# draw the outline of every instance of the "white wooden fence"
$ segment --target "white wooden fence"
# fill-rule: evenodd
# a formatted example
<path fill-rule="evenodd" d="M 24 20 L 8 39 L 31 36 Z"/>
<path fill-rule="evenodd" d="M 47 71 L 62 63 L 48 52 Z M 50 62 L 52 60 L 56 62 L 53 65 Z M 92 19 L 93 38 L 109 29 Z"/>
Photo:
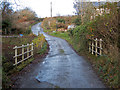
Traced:
<path fill-rule="evenodd" d="M 16 65 L 20 63 L 29 58 L 33 56 L 33 43 L 31 44 L 24 45 L 17 47 L 16 45 L 13 49 L 15 50 L 15 56 L 12 58 L 15 58 L 15 64 L 12 65 Z M 18 49 L 22 49 L 22 53 L 18 55 Z M 18 57 L 19 57 L 22 56 L 22 60 L 19 60 L 18 62 Z M 27 51 L 25 53 L 25 49 L 27 46 Z M 27 54 L 27 55 L 26 59 L 25 56 L 24 58 L 25 54 Z"/>
<path fill-rule="evenodd" d="M 98 38 L 94 39 L 91 39 L 89 42 L 89 52 L 96 55 L 97 57 L 98 55 L 101 56 L 102 54 L 103 49 L 102 46 L 102 41 L 104 40 L 100 39 L 96 39 Z"/>

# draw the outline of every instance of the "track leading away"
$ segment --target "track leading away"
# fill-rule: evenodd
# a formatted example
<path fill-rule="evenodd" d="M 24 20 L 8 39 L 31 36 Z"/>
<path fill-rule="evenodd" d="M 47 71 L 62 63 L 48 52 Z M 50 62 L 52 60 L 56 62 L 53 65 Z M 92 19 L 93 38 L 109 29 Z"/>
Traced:
<path fill-rule="evenodd" d="M 105 88 L 105 87 L 96 75 L 89 64 L 82 58 L 83 57 L 76 54 L 76 53 L 69 45 L 65 40 L 55 37 L 50 36 L 43 32 L 43 29 L 40 27 L 41 23 L 38 23 L 32 27 L 32 30 L 34 34 L 38 35 L 38 31 L 44 35 L 50 46 L 50 50 L 48 54 L 44 59 L 42 63 L 37 64 L 36 66 L 32 68 L 29 73 L 27 73 L 21 77 L 20 84 L 20 88 L 59 88 L 57 87 L 62 88 Z"/>

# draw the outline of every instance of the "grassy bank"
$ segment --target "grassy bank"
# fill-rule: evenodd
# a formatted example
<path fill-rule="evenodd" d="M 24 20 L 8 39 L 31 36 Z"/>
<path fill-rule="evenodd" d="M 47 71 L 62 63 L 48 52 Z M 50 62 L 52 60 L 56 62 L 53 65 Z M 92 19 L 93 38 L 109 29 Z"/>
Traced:
<path fill-rule="evenodd" d="M 2 45 L 3 43 L 2 50 L 2 74 L 3 78 L 2 76 L 2 84 L 3 82 L 2 86 L 3 88 L 7 88 L 11 87 L 12 84 L 11 79 L 10 77 L 15 74 L 22 70 L 24 68 L 34 60 L 35 60 L 36 55 L 38 57 L 44 56 L 42 55 L 46 54 L 48 47 L 47 42 L 43 36 L 42 35 L 38 36 L 38 37 L 32 34 L 29 34 L 31 35 L 27 35 L 22 37 L 17 38 L 19 37 L 3 38 L 2 41 Z M 16 66 L 13 66 L 14 62 L 15 63 L 13 58 L 14 54 L 14 52 L 13 47 L 16 46 L 26 45 L 28 42 L 29 44 L 33 42 L 34 44 L 34 56 L 31 58 L 23 62 Z M 18 50 L 18 53 L 21 53 L 21 50 Z M 18 60 L 20 59 L 22 58 L 18 58 Z M 37 44 L 38 46 L 35 45 Z"/>

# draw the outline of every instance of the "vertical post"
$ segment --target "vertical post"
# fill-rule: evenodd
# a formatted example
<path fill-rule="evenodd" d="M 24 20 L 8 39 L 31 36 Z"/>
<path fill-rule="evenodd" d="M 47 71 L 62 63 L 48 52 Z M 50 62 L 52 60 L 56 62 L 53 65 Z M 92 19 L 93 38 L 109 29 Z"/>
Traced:
<path fill-rule="evenodd" d="M 100 57 L 102 54 L 102 39 L 100 39 Z"/>
<path fill-rule="evenodd" d="M 50 3 L 51 5 L 51 18 L 52 16 L 52 2 Z"/>
<path fill-rule="evenodd" d="M 15 65 L 17 65 L 17 46 L 15 46 Z"/>
<path fill-rule="evenodd" d="M 29 57 L 29 44 L 27 44 L 27 57 Z"/>
<path fill-rule="evenodd" d="M 22 60 L 24 60 L 24 45 L 22 45 Z"/>
<path fill-rule="evenodd" d="M 95 51 L 96 51 L 95 53 L 96 57 L 98 52 L 97 51 L 98 46 L 97 48 L 97 39 L 96 37 L 95 44 Z"/>
<path fill-rule="evenodd" d="M 91 41 L 89 41 L 89 52 L 91 52 Z"/>
<path fill-rule="evenodd" d="M 93 55 L 94 47 L 94 41 L 92 39 L 92 53 Z"/>
<path fill-rule="evenodd" d="M 32 49 L 31 54 L 33 57 L 33 42 L 31 45 L 31 51 Z"/>

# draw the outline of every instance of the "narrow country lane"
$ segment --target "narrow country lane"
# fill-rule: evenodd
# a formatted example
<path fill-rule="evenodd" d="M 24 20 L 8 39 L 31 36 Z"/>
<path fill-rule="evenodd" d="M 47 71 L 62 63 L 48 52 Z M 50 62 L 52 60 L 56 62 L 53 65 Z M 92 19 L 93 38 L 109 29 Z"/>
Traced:
<path fill-rule="evenodd" d="M 43 32 L 43 29 L 40 27 L 41 23 L 35 24 L 32 28 L 33 33 L 37 35 L 39 30 L 40 32 L 40 33 L 44 34 L 44 35 L 50 46 L 50 50 L 48 54 L 44 59 L 43 62 L 38 64 L 30 70 L 31 71 L 25 74 L 26 75 L 21 76 L 20 83 L 20 88 L 105 88 L 105 87 L 94 72 L 91 67 L 86 61 L 85 59 L 80 56 L 76 54 L 76 53 L 69 45 L 65 40 L 55 37 L 50 36 Z"/>

